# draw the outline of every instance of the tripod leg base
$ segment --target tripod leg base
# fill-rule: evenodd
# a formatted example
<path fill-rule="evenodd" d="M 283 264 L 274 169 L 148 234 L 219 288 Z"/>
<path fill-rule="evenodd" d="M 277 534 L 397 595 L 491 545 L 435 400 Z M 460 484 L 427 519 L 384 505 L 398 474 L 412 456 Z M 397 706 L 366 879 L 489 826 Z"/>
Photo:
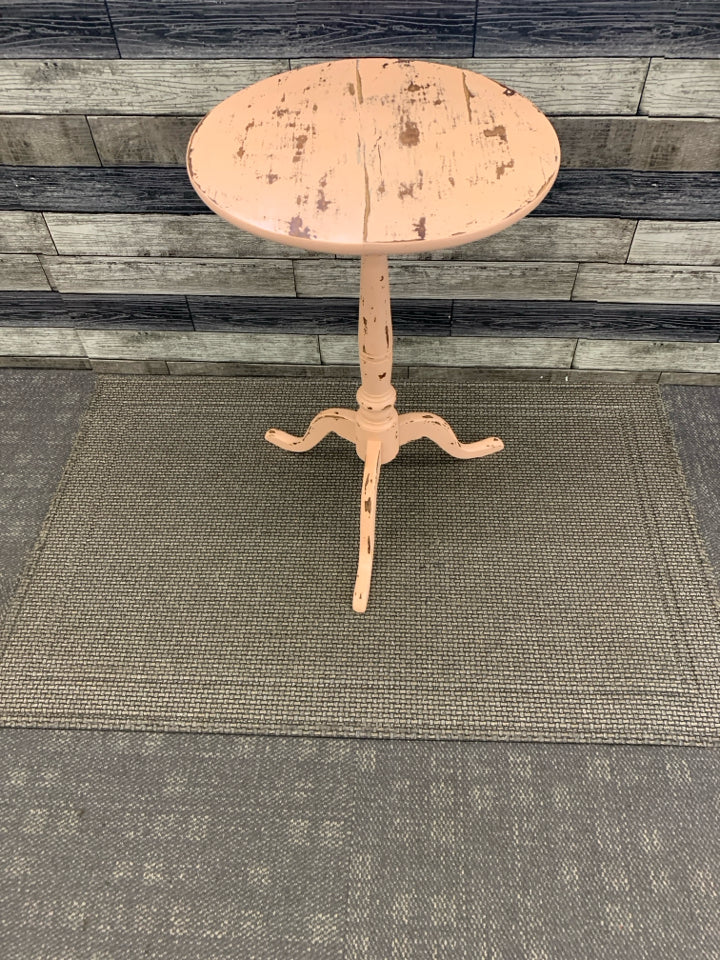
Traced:
<path fill-rule="evenodd" d="M 355 612 L 362 613 L 366 611 L 370 587 L 374 553 L 375 527 L 377 493 L 381 464 L 381 441 L 372 439 L 368 441 L 362 488 L 361 503 L 359 558 L 352 605 Z"/>
<path fill-rule="evenodd" d="M 497 437 L 491 437 L 470 443 L 461 443 L 448 423 L 441 417 L 432 413 L 420 412 L 399 415 L 399 439 L 401 445 L 420 438 L 429 438 L 447 453 L 459 459 L 470 459 L 484 456 L 504 449 L 503 441 Z"/>

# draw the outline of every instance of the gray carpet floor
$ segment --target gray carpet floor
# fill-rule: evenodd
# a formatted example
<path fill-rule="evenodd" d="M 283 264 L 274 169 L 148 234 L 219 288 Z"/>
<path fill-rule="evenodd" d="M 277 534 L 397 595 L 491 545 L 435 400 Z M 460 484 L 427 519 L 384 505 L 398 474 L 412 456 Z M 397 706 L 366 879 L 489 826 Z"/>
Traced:
<path fill-rule="evenodd" d="M 720 954 L 720 750 L 662 747 L 331 740 L 275 737 L 0 729 L 0 955 L 20 960 L 39 958 L 191 958 L 401 960 L 555 960 L 717 958 Z M 93 385 L 90 376 L 39 371 L 0 371 L 2 486 L 0 526 L 15 531 L 3 547 L 0 595 L 8 596 L 35 538 Z M 720 389 L 677 387 L 663 390 L 709 555 L 717 562 L 720 490 Z"/>

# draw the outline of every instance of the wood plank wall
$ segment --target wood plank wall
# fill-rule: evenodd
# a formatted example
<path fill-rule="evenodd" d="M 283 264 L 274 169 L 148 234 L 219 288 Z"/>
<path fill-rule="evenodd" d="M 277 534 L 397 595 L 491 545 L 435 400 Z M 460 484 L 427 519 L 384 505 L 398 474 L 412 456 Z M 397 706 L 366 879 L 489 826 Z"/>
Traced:
<path fill-rule="evenodd" d="M 679 4 L 648 0 L 629 5 L 622 0 L 517 0 L 370 0 L 358 5 L 336 0 L 218 0 L 171 0 L 150 4 L 143 0 L 12 0 L 0 21 L 0 363 L 90 366 L 101 369 L 211 372 L 224 361 L 246 370 L 271 362 L 296 372 L 323 364 L 355 364 L 358 263 L 353 259 L 308 253 L 245 234 L 209 212 L 191 189 L 183 166 L 187 140 L 198 119 L 221 99 L 262 78 L 316 61 L 344 56 L 406 56 L 449 62 L 497 78 L 533 99 L 549 115 L 561 139 L 564 161 L 554 190 L 532 216 L 490 239 L 430 255 L 394 257 L 391 276 L 399 373 L 447 364 L 462 368 L 490 366 L 591 375 L 589 371 L 633 371 L 641 377 L 720 376 L 720 16 L 716 0 Z"/>

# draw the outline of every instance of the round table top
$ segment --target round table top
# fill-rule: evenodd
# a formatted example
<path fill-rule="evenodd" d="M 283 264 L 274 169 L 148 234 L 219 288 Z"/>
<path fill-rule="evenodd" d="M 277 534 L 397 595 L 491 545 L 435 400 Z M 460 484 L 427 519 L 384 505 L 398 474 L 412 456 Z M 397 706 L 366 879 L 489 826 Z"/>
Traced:
<path fill-rule="evenodd" d="M 546 116 L 527 98 L 485 76 L 449 65 L 408 59 L 360 58 L 320 63 L 272 76 L 233 94 L 211 110 L 193 131 L 186 151 L 190 182 L 203 201 L 220 216 L 251 233 L 307 249 L 359 255 L 405 253 L 454 246 L 489 236 L 518 221 L 538 205 L 551 188 L 559 169 L 560 149 L 557 135 Z"/>

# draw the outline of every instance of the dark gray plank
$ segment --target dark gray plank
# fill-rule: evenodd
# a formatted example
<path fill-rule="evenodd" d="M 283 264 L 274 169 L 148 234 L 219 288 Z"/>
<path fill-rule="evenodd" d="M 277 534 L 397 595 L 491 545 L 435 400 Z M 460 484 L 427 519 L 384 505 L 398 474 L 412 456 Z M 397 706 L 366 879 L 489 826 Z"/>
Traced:
<path fill-rule="evenodd" d="M 80 57 L 85 58 L 115 58 L 119 56 L 106 6 L 103 0 L 3 0 L 0 21 L 0 58 Z"/>
<path fill-rule="evenodd" d="M 510 5 L 503 0 L 484 0 L 479 3 L 474 56 L 545 56 L 556 54 L 567 56 L 611 54 L 616 55 L 692 56 L 717 55 L 720 42 L 720 24 L 715 0 L 695 0 L 680 5 L 672 0 L 637 0 L 629 6 L 624 0 L 585 0 L 580 4 L 571 0 L 524 0 Z"/>
<path fill-rule="evenodd" d="M 451 329 L 452 336 L 571 337 L 617 339 L 682 340 L 716 342 L 720 339 L 720 317 L 717 307 L 709 305 L 677 305 L 544 301 L 509 301 L 457 300 L 453 302 Z"/>
<path fill-rule="evenodd" d="M 554 216 L 598 216 L 646 219 L 659 219 L 716 220 L 720 202 L 720 173 L 687 173 L 669 172 L 661 173 L 619 170 L 561 170 L 559 176 L 549 195 L 531 215 Z"/>
<path fill-rule="evenodd" d="M 708 119 L 652 119 L 644 117 L 556 117 L 551 119 L 560 139 L 562 154 L 562 165 L 566 168 L 619 168 L 653 171 L 720 171 L 720 120 Z"/>
<path fill-rule="evenodd" d="M 216 0 L 211 5 L 201 0 L 156 0 L 151 5 L 145 0 L 107 0 L 122 57 L 223 57 L 370 56 L 388 54 L 403 56 L 424 55 L 471 56 L 476 8 L 474 0 L 413 0 L 366 0 L 361 4 L 350 4 L 342 0 Z"/>
<path fill-rule="evenodd" d="M 136 116 L 129 117 L 117 116 L 89 116 L 88 120 L 94 141 L 103 165 L 155 165 L 182 166 L 185 162 L 185 153 L 191 133 L 201 118 L 197 115 L 190 117 Z"/>
<path fill-rule="evenodd" d="M 101 166 L 86 117 L 82 116 L 32 115 L 1 115 L 0 120 L 0 163 L 16 165 L 55 165 L 70 166 L 74 165 Z"/>
<path fill-rule="evenodd" d="M 191 187 L 185 168 L 125 167 L 101 168 L 77 167 L 17 167 L 0 167 L 0 209 L 110 213 L 211 213 Z M 655 219 L 716 220 L 720 202 L 720 173 L 655 173 L 635 171 L 562 169 L 549 195 L 530 216 L 593 216 L 635 219 Z"/>
<path fill-rule="evenodd" d="M 122 296 L 82 295 L 71 295 L 54 292 L 42 293 L 1 292 L 0 297 L 0 326 L 21 327 L 27 326 L 48 327 L 67 327 L 95 329 L 146 329 L 185 330 L 192 329 L 192 323 L 186 300 L 183 296 L 149 296 L 127 295 Z"/>
<path fill-rule="evenodd" d="M 328 333 L 356 335 L 358 323 L 358 298 L 325 298 L 318 300 L 283 298 L 205 297 L 188 296 L 188 302 L 195 329 L 208 331 L 237 329 L 256 332 L 281 332 L 315 334 Z M 450 335 L 450 300 L 408 300 L 396 299 L 392 303 L 393 326 L 396 333 L 443 336 Z"/>

